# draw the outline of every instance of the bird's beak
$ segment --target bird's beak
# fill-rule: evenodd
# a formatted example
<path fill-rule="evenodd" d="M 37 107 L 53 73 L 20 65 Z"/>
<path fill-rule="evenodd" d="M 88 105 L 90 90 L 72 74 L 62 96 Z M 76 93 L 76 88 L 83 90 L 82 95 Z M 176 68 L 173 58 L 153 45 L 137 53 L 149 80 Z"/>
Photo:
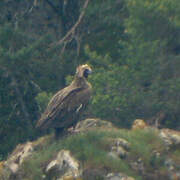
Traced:
<path fill-rule="evenodd" d="M 87 73 L 90 74 L 92 74 L 92 70 L 90 69 L 88 69 Z"/>

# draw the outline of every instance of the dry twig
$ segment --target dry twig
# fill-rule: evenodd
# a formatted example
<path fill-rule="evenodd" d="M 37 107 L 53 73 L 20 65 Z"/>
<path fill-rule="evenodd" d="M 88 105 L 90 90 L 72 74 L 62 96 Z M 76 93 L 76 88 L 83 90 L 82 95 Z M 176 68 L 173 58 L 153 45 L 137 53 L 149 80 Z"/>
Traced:
<path fill-rule="evenodd" d="M 65 42 L 69 42 L 73 39 L 73 35 L 74 35 L 77 28 L 81 22 L 85 14 L 85 11 L 87 7 L 90 0 L 86 0 L 83 6 L 81 14 L 80 14 L 78 19 L 77 21 L 72 28 L 68 31 L 64 37 L 54 44 L 52 45 L 59 45 Z"/>

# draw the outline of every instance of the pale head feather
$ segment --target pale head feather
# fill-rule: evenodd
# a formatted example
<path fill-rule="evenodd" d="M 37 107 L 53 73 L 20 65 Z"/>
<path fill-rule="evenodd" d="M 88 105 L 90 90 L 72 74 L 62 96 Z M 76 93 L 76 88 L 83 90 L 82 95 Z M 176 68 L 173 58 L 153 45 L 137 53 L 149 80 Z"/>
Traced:
<path fill-rule="evenodd" d="M 77 67 L 76 72 L 76 76 L 79 77 L 83 77 L 84 73 L 84 72 L 86 69 L 90 71 L 88 72 L 92 72 L 92 71 L 91 67 L 87 64 L 83 64 L 85 65 L 81 65 Z"/>

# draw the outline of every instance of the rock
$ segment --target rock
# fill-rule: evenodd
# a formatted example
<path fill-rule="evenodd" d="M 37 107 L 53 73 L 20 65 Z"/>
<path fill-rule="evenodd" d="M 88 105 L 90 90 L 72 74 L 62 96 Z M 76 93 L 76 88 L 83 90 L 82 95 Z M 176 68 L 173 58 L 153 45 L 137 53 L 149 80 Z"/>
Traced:
<path fill-rule="evenodd" d="M 179 180 L 180 179 L 180 175 L 179 164 L 177 164 L 170 158 L 169 158 L 165 160 L 164 164 L 167 168 L 168 173 L 169 177 L 170 180 Z"/>
<path fill-rule="evenodd" d="M 33 150 L 33 143 L 29 142 L 25 143 L 27 144 L 22 144 L 18 145 L 11 155 L 10 156 L 7 161 L 4 162 L 4 166 L 7 170 L 8 168 L 14 175 L 17 172 L 20 166 L 24 161 L 26 159 L 32 154 Z"/>
<path fill-rule="evenodd" d="M 145 120 L 140 119 L 136 119 L 133 123 L 132 127 L 133 131 L 135 129 L 143 129 L 147 127 L 148 125 L 143 121 Z"/>
<path fill-rule="evenodd" d="M 136 119 L 133 123 L 132 128 L 133 130 L 138 129 L 143 129 L 149 126 L 145 123 L 145 121 L 141 119 Z"/>
<path fill-rule="evenodd" d="M 132 127 L 133 131 L 135 129 L 143 129 L 148 126 L 145 122 L 144 120 L 140 119 L 136 119 L 133 123 Z"/>
<path fill-rule="evenodd" d="M 131 148 L 130 147 L 129 141 L 128 143 L 125 139 L 119 138 L 114 138 L 116 139 L 112 139 L 108 140 L 112 142 L 110 142 L 111 146 L 110 144 L 111 148 L 110 146 L 111 151 L 109 153 L 110 156 L 114 158 L 118 158 L 116 157 L 122 158 L 126 158 L 126 157 L 128 153 L 127 151 Z"/>
<path fill-rule="evenodd" d="M 79 177 L 81 174 L 80 165 L 78 161 L 71 155 L 70 151 L 66 150 L 61 150 L 57 155 L 55 159 L 50 162 L 47 166 L 45 171 L 46 175 L 46 177 L 51 178 L 57 178 L 58 180 L 62 180 L 67 179 L 71 177 L 73 179 Z"/>
<path fill-rule="evenodd" d="M 108 153 L 108 157 L 109 156 L 114 159 L 118 159 L 119 158 L 118 154 L 115 154 L 117 153 L 112 151 Z"/>
<path fill-rule="evenodd" d="M 7 160 L 0 163 L 0 179 L 4 179 L 5 176 L 6 178 L 7 179 L 16 179 L 13 177 L 19 177 L 19 170 L 21 169 L 21 166 L 25 160 L 29 158 L 36 149 L 36 147 L 44 146 L 45 142 L 51 139 L 53 137 L 48 135 L 49 136 L 46 136 L 42 137 L 37 140 L 33 142 L 28 142 L 24 144 L 21 144 L 17 145 L 15 149 L 12 153 L 8 158 Z M 17 178 L 19 179 L 21 178 Z M 2 177 L 4 178 L 1 178 Z"/>
<path fill-rule="evenodd" d="M 168 150 L 170 147 L 170 146 L 179 145 L 180 145 L 180 132 L 178 131 L 173 130 L 169 129 L 162 129 L 161 131 L 160 129 L 160 133 L 159 135 L 162 139 L 164 142 L 164 143 L 167 147 Z"/>
<path fill-rule="evenodd" d="M 111 150 L 111 155 L 112 157 L 114 153 L 117 157 L 124 159 L 127 155 L 127 152 L 123 147 L 119 146 L 113 146 Z"/>
<path fill-rule="evenodd" d="M 170 171 L 174 170 L 174 164 L 173 160 L 169 158 L 170 159 L 166 159 L 164 163 L 165 165 L 168 169 Z"/>
<path fill-rule="evenodd" d="M 117 138 L 113 140 L 115 141 L 113 142 L 115 146 L 120 146 L 127 150 L 131 149 L 130 148 L 130 143 L 126 140 L 121 138 Z"/>
<path fill-rule="evenodd" d="M 95 119 L 91 118 L 93 119 L 89 118 L 91 119 L 86 119 L 77 123 L 77 125 L 75 127 L 74 132 L 78 132 L 87 131 L 88 129 L 97 127 L 104 128 L 112 128 L 113 126 L 111 122 L 106 121 L 98 119 Z"/>
<path fill-rule="evenodd" d="M 107 176 L 103 179 L 108 180 L 136 180 L 132 177 L 130 177 L 122 173 L 111 173 L 107 174 Z"/>
<path fill-rule="evenodd" d="M 133 169 L 138 172 L 142 174 L 145 174 L 145 171 L 144 164 L 141 158 L 140 157 L 137 161 L 133 162 L 130 163 L 132 169 Z"/>
<path fill-rule="evenodd" d="M 3 169 L 4 167 L 4 161 L 0 161 L 0 173 Z"/>

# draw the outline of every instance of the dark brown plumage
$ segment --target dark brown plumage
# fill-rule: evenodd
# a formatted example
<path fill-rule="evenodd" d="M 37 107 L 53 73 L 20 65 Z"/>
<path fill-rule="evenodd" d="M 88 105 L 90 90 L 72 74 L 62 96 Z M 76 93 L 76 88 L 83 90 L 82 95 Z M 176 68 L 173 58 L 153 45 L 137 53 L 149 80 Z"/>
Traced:
<path fill-rule="evenodd" d="M 82 111 L 87 104 L 90 98 L 91 94 L 92 88 L 90 84 L 87 80 L 88 76 L 92 71 L 90 67 L 86 64 L 78 67 L 77 68 L 76 73 L 74 79 L 70 85 L 59 91 L 53 96 L 48 105 L 45 111 L 42 115 L 40 119 L 38 121 L 36 127 L 42 129 L 40 130 L 45 130 L 51 128 L 55 128 L 57 134 L 65 128 L 68 128 L 74 124 L 78 120 L 80 112 L 82 112 Z"/>

